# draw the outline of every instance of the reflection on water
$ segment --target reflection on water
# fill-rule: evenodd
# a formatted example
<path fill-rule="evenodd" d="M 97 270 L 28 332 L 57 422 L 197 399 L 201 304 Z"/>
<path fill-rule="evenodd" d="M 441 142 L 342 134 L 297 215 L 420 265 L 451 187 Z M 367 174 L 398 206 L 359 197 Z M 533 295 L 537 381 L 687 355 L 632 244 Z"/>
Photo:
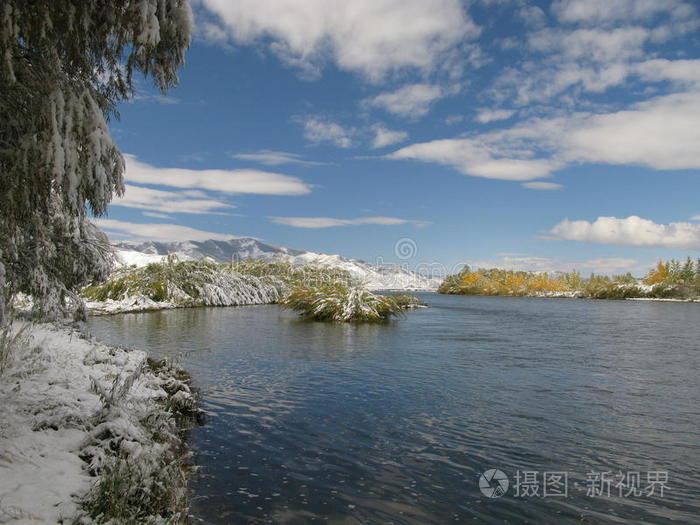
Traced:
<path fill-rule="evenodd" d="M 543 523 L 693 523 L 700 511 L 700 428 L 700 348 L 700 305 L 663 303 L 440 296 L 424 295 L 431 308 L 410 313 L 402 320 L 386 325 L 329 324 L 298 321 L 294 315 L 276 306 L 180 310 L 95 318 L 89 322 L 94 334 L 116 343 L 148 349 L 157 356 L 179 357 L 203 391 L 203 404 L 210 416 L 207 425 L 192 432 L 203 475 L 194 482 L 194 513 L 205 523 L 382 523 L 429 523 L 501 521 Z M 667 471 L 669 480 L 664 497 L 615 497 L 590 497 L 585 494 L 589 472 Z M 569 498 L 516 497 L 512 484 L 517 471 L 568 471 Z M 500 499 L 484 498 L 478 487 L 479 474 L 490 468 L 501 468 L 511 479 L 511 489 Z"/>

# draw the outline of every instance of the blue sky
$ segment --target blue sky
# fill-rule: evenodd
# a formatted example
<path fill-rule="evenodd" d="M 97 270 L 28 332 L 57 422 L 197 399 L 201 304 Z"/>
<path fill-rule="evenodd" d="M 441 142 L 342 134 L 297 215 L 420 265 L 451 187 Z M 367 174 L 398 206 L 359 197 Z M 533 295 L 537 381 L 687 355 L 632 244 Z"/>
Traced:
<path fill-rule="evenodd" d="M 126 196 L 112 203 L 108 217 L 97 221 L 115 239 L 179 240 L 252 236 L 274 244 L 383 262 L 469 264 L 526 269 L 641 273 L 659 258 L 697 256 L 700 244 L 700 8 L 694 0 L 561 0 L 550 2 L 515 0 L 239 0 L 200 0 L 194 3 L 195 36 L 177 87 L 163 96 L 140 80 L 136 100 L 120 106 L 121 120 L 110 123 L 113 135 L 127 157 Z M 408 259 L 399 259 L 395 245 L 408 238 L 418 250 Z"/>

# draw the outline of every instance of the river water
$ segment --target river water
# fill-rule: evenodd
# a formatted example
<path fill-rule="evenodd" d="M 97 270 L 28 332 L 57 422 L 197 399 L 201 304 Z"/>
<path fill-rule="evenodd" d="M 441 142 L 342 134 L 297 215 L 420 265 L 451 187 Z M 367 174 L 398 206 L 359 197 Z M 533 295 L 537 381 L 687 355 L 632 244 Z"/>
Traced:
<path fill-rule="evenodd" d="M 145 349 L 154 356 L 176 358 L 192 372 L 209 419 L 191 435 L 201 473 L 193 482 L 193 512 L 202 523 L 699 523 L 700 507 L 700 304 L 453 296 L 421 294 L 430 306 L 385 325 L 335 324 L 299 321 L 294 313 L 276 306 L 187 309 L 91 318 L 89 326 L 94 335 L 109 342 Z"/>

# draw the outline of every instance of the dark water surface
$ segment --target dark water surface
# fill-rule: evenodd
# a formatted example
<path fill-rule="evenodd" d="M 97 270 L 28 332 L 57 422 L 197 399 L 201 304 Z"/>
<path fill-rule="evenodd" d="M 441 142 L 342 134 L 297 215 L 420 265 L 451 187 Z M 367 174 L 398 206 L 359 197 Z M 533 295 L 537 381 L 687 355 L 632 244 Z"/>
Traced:
<path fill-rule="evenodd" d="M 149 350 L 152 355 L 179 357 L 203 392 L 203 408 L 210 414 L 206 425 L 193 431 L 192 438 L 203 473 L 194 483 L 194 513 L 205 523 L 700 523 L 700 304 L 444 296 L 424 294 L 430 307 L 387 325 L 349 325 L 300 322 L 293 313 L 276 306 L 191 309 L 92 318 L 88 325 L 103 340 Z M 508 491 L 500 498 L 486 498 L 479 489 L 480 474 L 495 467 L 509 477 Z M 568 497 L 543 496 L 545 471 L 568 473 Z M 533 477 L 539 494 L 516 494 L 516 474 Z M 668 476 L 663 498 L 658 483 L 648 497 L 649 477 L 663 481 Z M 642 494 L 625 494 L 635 488 L 638 471 Z M 608 470 L 610 484 L 593 481 Z M 603 495 L 586 493 L 602 485 Z"/>

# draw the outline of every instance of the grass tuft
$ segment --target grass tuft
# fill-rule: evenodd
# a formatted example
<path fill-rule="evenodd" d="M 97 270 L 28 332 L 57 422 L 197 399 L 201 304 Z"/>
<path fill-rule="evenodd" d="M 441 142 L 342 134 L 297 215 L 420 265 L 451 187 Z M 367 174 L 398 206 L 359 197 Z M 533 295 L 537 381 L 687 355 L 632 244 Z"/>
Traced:
<path fill-rule="evenodd" d="M 105 283 L 87 287 L 82 292 L 83 297 L 91 301 L 102 302 L 110 300 L 121 301 L 126 299 L 142 297 L 158 303 L 168 302 L 176 306 L 232 306 L 236 305 L 274 303 L 279 299 L 285 284 L 273 276 L 257 276 L 238 272 L 230 265 L 220 264 L 205 260 L 195 261 L 180 261 L 172 257 L 162 263 L 153 263 L 141 268 L 132 267 L 119 269 Z"/>
<path fill-rule="evenodd" d="M 29 347 L 29 338 L 32 325 L 28 323 L 15 330 L 12 323 L 8 323 L 0 328 L 0 377 L 13 360 L 14 356 L 21 352 L 21 350 Z"/>
<path fill-rule="evenodd" d="M 171 363 L 147 359 L 143 366 L 127 377 L 116 377 L 110 386 L 104 387 L 94 381 L 93 390 L 102 400 L 102 409 L 95 415 L 93 428 L 81 451 L 81 458 L 88 463 L 88 471 L 97 477 L 97 481 L 82 502 L 82 514 L 75 522 L 127 524 L 136 523 L 183 524 L 188 522 L 188 499 L 187 480 L 192 467 L 188 463 L 189 454 L 185 440 L 187 431 L 194 423 L 200 410 L 196 407 L 196 397 L 191 391 L 189 374 Z M 140 388 L 162 388 L 165 397 L 154 404 L 134 396 L 132 391 L 137 383 Z"/>
<path fill-rule="evenodd" d="M 385 321 L 392 317 L 400 314 L 402 309 L 392 297 L 373 294 L 367 290 L 341 281 L 313 288 L 304 286 L 297 287 L 280 303 L 298 312 L 305 318 L 323 321 L 358 322 L 376 322 Z"/>

